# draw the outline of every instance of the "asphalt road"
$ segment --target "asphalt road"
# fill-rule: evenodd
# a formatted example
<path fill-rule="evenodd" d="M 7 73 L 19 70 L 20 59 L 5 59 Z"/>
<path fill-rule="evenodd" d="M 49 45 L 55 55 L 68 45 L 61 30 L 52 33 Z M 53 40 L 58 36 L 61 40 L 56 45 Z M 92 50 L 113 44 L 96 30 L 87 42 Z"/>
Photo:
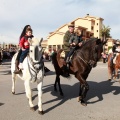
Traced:
<path fill-rule="evenodd" d="M 116 81 L 111 81 L 111 82 L 107 80 L 107 64 L 104 64 L 99 62 L 97 67 L 92 70 L 87 80 L 90 87 L 90 89 L 87 95 L 86 99 L 87 103 L 87 107 L 82 106 L 78 101 L 77 103 L 77 98 L 79 89 L 79 85 L 78 80 L 74 78 L 74 76 L 73 75 L 71 79 L 66 79 L 62 77 L 61 76 L 61 81 L 62 87 L 64 94 L 64 98 L 62 98 L 59 94 L 59 92 L 54 92 L 53 90 L 53 86 L 55 78 L 55 73 L 52 65 L 51 62 L 45 62 L 45 65 L 51 70 L 44 79 L 43 88 L 43 109 L 45 113 L 44 115 L 40 115 L 38 114 L 37 103 L 38 100 L 37 95 L 36 83 L 31 84 L 31 87 L 33 91 L 33 102 L 36 107 L 36 111 L 34 112 L 29 109 L 29 105 L 25 95 L 24 86 L 24 82 L 21 80 L 19 78 L 16 84 L 16 95 L 12 95 L 11 92 L 11 87 L 12 83 L 11 80 L 10 65 L 9 63 L 5 63 L 1 66 L 0 67 L 0 120 L 119 120 L 120 118 L 120 87 L 120 83 Z"/>

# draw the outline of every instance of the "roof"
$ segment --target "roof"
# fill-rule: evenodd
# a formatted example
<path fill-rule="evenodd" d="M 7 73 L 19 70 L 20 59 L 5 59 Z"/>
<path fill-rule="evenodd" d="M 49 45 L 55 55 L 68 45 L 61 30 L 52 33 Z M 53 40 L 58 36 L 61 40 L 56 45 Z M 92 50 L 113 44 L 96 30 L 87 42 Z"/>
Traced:
<path fill-rule="evenodd" d="M 60 27 L 56 30 L 50 34 L 49 34 L 48 38 L 57 33 L 58 34 L 65 34 L 62 32 L 58 32 L 60 29 L 67 25 L 68 24 L 64 24 L 64 25 Z"/>
<path fill-rule="evenodd" d="M 80 17 L 76 19 L 71 22 L 71 23 L 76 21 L 80 19 L 89 20 L 85 18 L 80 18 Z"/>
<path fill-rule="evenodd" d="M 88 15 L 87 15 L 83 18 L 88 18 L 99 19 L 104 20 L 104 19 L 100 17 L 96 17 Z"/>
<path fill-rule="evenodd" d="M 88 29 L 88 28 L 81 26 L 77 26 L 77 28 Z"/>
<path fill-rule="evenodd" d="M 95 19 L 99 19 L 104 20 L 104 19 L 100 17 L 96 17 L 88 15 L 82 18 L 80 18 L 80 17 L 68 23 L 72 23 L 80 19 L 93 21 Z M 55 32 L 50 32 L 50 33 L 47 38 L 50 39 L 48 38 L 55 34 L 65 34 L 61 32 L 58 32 L 60 29 L 69 24 L 65 24 L 63 25 L 54 31 Z M 83 29 L 87 29 L 87 28 L 80 26 L 78 27 L 81 27 Z M 94 18 L 92 19 L 87 19 L 89 18 Z M 77 27 L 76 25 L 75 27 Z"/>
<path fill-rule="evenodd" d="M 43 40 L 41 44 L 47 44 L 48 40 Z"/>

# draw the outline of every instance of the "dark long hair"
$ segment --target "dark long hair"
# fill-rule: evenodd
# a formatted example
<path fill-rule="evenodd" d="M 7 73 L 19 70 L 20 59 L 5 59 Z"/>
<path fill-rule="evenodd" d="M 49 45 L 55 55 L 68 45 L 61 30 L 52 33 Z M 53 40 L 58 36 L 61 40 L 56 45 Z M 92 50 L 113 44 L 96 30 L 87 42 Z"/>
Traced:
<path fill-rule="evenodd" d="M 26 31 L 26 29 L 31 25 L 26 25 L 23 29 L 23 30 L 20 36 L 19 41 L 24 35 L 25 37 Z"/>

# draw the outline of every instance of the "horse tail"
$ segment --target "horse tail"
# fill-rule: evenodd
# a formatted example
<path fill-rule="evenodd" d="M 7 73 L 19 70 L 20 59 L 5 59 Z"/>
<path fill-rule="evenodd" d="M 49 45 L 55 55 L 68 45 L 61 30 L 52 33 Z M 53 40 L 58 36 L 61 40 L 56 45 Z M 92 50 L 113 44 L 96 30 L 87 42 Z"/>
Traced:
<path fill-rule="evenodd" d="M 56 74 L 61 74 L 61 71 L 58 61 L 60 59 L 60 55 L 63 50 L 61 49 L 56 52 L 51 56 L 52 60 L 52 63 L 56 72 Z"/>
<path fill-rule="evenodd" d="M 58 67 L 59 69 L 59 66 L 57 60 L 57 52 L 56 52 L 51 56 L 52 60 L 52 63 L 55 69 L 56 72 Z"/>
<path fill-rule="evenodd" d="M 60 56 L 61 52 L 62 54 L 63 49 L 59 49 L 57 52 L 57 60 L 60 60 L 61 57 Z"/>

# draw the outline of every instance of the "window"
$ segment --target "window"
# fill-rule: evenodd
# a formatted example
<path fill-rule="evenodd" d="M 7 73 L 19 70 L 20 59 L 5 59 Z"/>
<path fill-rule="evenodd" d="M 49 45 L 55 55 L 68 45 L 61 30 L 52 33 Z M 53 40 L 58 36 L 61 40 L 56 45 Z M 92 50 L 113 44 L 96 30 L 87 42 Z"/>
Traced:
<path fill-rule="evenodd" d="M 56 45 L 53 45 L 53 49 L 56 50 Z"/>
<path fill-rule="evenodd" d="M 57 45 L 57 49 L 61 49 L 61 46 L 59 45 Z"/>
<path fill-rule="evenodd" d="M 94 30 L 94 28 L 95 27 L 91 26 L 91 30 Z"/>
<path fill-rule="evenodd" d="M 49 48 L 52 48 L 51 44 L 50 46 L 49 44 Z"/>
<path fill-rule="evenodd" d="M 97 31 L 98 33 L 98 30 Z"/>
<path fill-rule="evenodd" d="M 97 24 L 98 26 L 98 23 Z"/>

